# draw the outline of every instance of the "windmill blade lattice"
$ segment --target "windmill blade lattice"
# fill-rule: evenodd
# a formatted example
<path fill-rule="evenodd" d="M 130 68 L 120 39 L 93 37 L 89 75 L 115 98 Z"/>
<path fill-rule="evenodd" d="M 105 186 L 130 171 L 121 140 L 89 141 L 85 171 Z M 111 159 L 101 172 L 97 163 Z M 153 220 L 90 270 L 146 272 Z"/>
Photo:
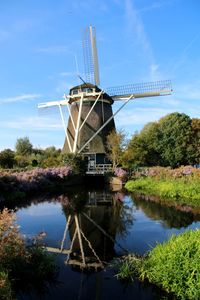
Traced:
<path fill-rule="evenodd" d="M 162 81 L 148 82 L 144 83 L 132 84 L 120 86 L 112 87 L 105 89 L 105 92 L 115 100 L 117 100 L 117 98 L 125 98 L 129 96 L 130 95 L 134 95 L 134 98 L 145 97 L 161 95 L 165 95 L 170 94 L 172 90 L 171 81 L 169 80 L 164 80 Z"/>
<path fill-rule="evenodd" d="M 87 27 L 84 32 L 83 37 L 82 43 L 83 45 L 83 54 L 84 60 L 85 78 L 86 82 L 94 83 L 94 67 L 92 59 L 92 53 L 90 39 L 90 35 L 89 28 Z"/>
<path fill-rule="evenodd" d="M 100 85 L 99 78 L 99 72 L 98 57 L 96 45 L 96 31 L 94 27 L 90 26 L 91 27 L 87 27 L 84 31 L 82 42 L 83 50 L 84 63 L 85 75 L 85 79 L 87 83 L 91 83 L 96 85 Z"/>

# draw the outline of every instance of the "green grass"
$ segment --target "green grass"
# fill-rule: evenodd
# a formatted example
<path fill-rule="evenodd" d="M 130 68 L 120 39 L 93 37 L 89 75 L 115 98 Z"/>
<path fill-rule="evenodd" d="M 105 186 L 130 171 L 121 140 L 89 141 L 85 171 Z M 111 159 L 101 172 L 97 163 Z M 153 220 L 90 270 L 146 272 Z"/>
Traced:
<path fill-rule="evenodd" d="M 117 277 L 120 278 L 127 278 L 129 279 L 137 273 L 141 281 L 146 280 L 160 287 L 164 290 L 175 295 L 179 299 L 200 299 L 200 230 L 188 231 L 178 236 L 172 236 L 169 241 L 162 244 L 158 244 L 145 258 L 140 259 L 140 263 L 136 262 L 134 255 L 131 263 L 130 256 L 123 262 L 119 269 Z"/>
<path fill-rule="evenodd" d="M 150 252 L 148 257 L 144 262 L 142 267 L 140 271 L 141 273 L 140 277 L 143 279 L 147 278 L 151 282 L 164 288 L 166 291 L 175 293 L 180 299 L 200 299 L 200 230 L 193 231 L 188 231 L 181 235 L 177 236 L 172 236 L 171 239 L 163 244 L 158 245 Z"/>
<path fill-rule="evenodd" d="M 121 280 L 129 280 L 134 281 L 134 278 L 139 276 L 139 271 L 142 263 L 142 259 L 141 257 L 139 258 L 133 255 L 128 255 L 122 259 L 116 259 L 112 266 L 116 269 L 117 269 L 117 272 L 116 277 Z"/>
<path fill-rule="evenodd" d="M 188 205 L 196 207 L 200 207 L 200 181 L 194 180 L 186 181 L 185 178 L 175 179 L 159 179 L 152 177 L 144 177 L 135 180 L 131 180 L 126 183 L 125 187 L 128 191 L 133 192 L 139 192 L 144 194 L 155 195 L 159 196 L 162 198 L 175 203 L 180 204 Z"/>

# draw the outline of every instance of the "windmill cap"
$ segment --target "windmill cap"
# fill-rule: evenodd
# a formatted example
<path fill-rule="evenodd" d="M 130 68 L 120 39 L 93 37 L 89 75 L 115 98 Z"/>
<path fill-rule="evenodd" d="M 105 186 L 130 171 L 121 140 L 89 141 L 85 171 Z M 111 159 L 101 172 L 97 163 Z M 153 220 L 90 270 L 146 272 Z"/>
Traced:
<path fill-rule="evenodd" d="M 77 90 L 91 89 L 95 89 L 95 92 L 101 92 L 102 90 L 97 86 L 91 83 L 83 83 L 83 84 L 75 86 L 71 88 L 69 94 L 70 92 L 70 95 L 74 94 L 74 91 Z M 114 101 L 113 100 L 108 94 L 104 92 L 103 95 L 103 99 L 107 100 L 111 103 L 109 104 L 113 104 Z"/>

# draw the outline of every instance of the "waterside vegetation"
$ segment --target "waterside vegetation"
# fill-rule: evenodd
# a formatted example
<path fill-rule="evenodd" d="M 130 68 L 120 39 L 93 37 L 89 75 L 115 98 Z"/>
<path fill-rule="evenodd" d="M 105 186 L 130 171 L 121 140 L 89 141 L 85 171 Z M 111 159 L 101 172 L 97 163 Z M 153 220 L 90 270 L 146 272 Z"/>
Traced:
<path fill-rule="evenodd" d="M 46 251 L 37 244 L 31 244 L 26 246 L 24 238 L 19 234 L 19 227 L 16 222 L 16 215 L 11 211 L 4 209 L 0 214 L 0 299 L 7 300 L 15 299 L 15 292 L 18 290 L 28 290 L 34 287 L 40 289 L 44 288 L 47 283 L 55 280 L 56 272 L 57 272 L 53 257 L 46 253 Z"/>
<path fill-rule="evenodd" d="M 159 244 L 144 257 L 137 257 L 134 255 L 130 255 L 119 261 L 117 275 L 118 279 L 125 279 L 132 280 L 136 277 L 145 282 L 145 280 L 158 286 L 164 290 L 175 295 L 179 299 L 200 299 L 200 242 L 200 229 L 192 231 L 188 231 L 178 236 L 173 236 L 167 241 L 162 244 Z"/>
<path fill-rule="evenodd" d="M 52 188 L 56 185 L 57 186 L 61 184 L 65 183 L 70 180 L 68 179 L 73 177 L 72 168 L 67 166 L 66 167 L 62 167 L 52 168 L 36 168 L 24 171 L 18 171 L 12 172 L 11 170 L 7 171 L 0 171 L 0 187 L 1 193 L 0 198 L 0 202 L 4 202 L 6 200 L 10 201 L 18 199 L 19 200 L 25 197 L 31 193 L 37 192 L 41 192 L 46 190 L 50 190 Z"/>
<path fill-rule="evenodd" d="M 42 192 L 46 190 L 50 190 L 59 185 L 63 184 L 68 185 L 72 184 L 85 173 L 85 163 L 82 157 L 77 155 L 61 153 L 61 150 L 54 147 L 49 147 L 43 150 L 41 149 L 34 149 L 28 138 L 24 137 L 17 140 L 15 150 L 6 149 L 0 152 L 0 202 L 7 200 L 19 200 L 25 197 L 31 193 L 35 193 L 37 191 Z"/>
<path fill-rule="evenodd" d="M 127 182 L 125 186 L 126 189 L 131 192 L 138 192 L 144 194 L 159 196 L 162 203 L 173 203 L 183 205 L 187 205 L 193 207 L 200 207 L 200 169 L 197 169 L 191 166 L 187 166 L 174 169 L 159 167 L 146 168 L 136 172 L 132 173 L 132 179 Z"/>

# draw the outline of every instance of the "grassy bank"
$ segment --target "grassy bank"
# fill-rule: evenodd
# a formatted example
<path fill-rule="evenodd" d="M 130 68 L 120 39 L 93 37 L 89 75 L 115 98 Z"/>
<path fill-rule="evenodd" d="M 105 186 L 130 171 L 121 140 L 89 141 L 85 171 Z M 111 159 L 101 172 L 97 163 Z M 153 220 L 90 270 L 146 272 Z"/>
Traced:
<path fill-rule="evenodd" d="M 129 256 L 122 261 L 119 265 L 119 268 L 117 276 L 120 279 L 133 279 L 136 275 L 142 281 L 146 280 L 160 287 L 164 290 L 175 295 L 180 299 L 200 299 L 200 230 L 186 232 L 178 236 L 172 236 L 170 240 L 162 244 L 157 245 L 145 258 L 137 258 L 133 256 Z"/>
<path fill-rule="evenodd" d="M 143 194 L 155 195 L 161 197 L 161 201 L 173 202 L 182 205 L 187 205 L 195 207 L 200 207 L 200 170 L 197 170 L 191 167 L 180 168 L 172 170 L 167 168 L 151 168 L 140 174 L 135 174 L 134 178 L 126 183 L 125 187 L 128 191 L 133 192 L 139 192 Z"/>

